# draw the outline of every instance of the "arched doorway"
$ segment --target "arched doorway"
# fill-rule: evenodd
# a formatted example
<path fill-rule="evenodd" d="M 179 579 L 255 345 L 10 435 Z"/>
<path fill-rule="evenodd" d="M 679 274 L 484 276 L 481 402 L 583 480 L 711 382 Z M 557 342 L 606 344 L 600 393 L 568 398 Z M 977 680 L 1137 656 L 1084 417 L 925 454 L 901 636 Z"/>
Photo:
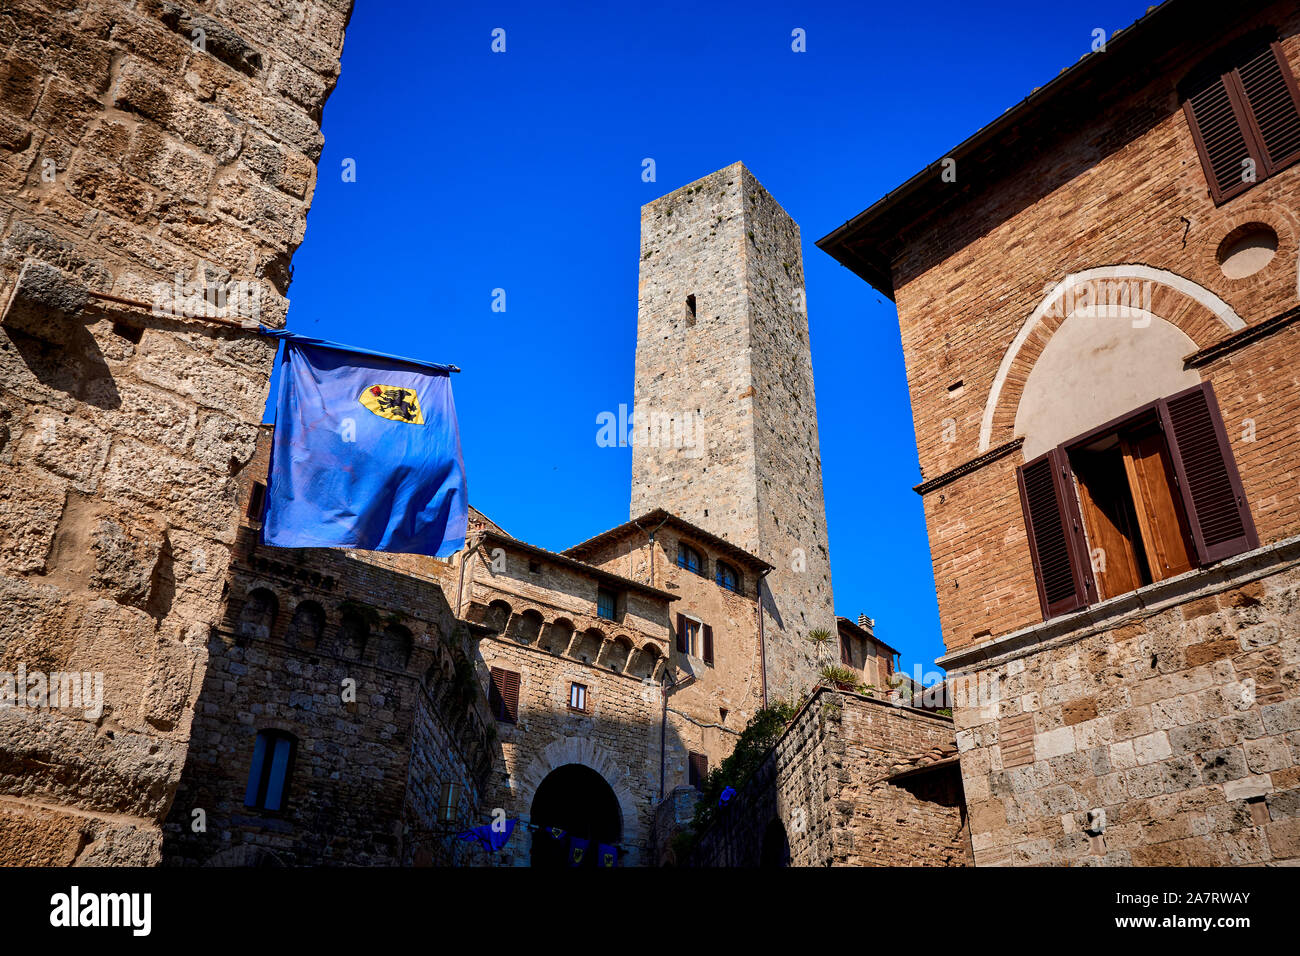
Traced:
<path fill-rule="evenodd" d="M 785 830 L 780 820 L 774 819 L 768 825 L 764 834 L 760 858 L 760 866 L 767 867 L 788 867 L 790 863 L 790 850 Z"/>
<path fill-rule="evenodd" d="M 590 851 L 584 854 L 583 865 L 597 866 L 597 843 L 618 844 L 622 834 L 622 815 L 615 792 L 599 773 L 581 764 L 568 764 L 551 771 L 537 788 L 530 808 L 530 820 L 538 829 L 533 835 L 530 861 L 533 866 L 569 866 L 570 837 L 590 840 Z M 564 830 L 564 836 L 557 840 L 548 833 L 552 827 Z"/>

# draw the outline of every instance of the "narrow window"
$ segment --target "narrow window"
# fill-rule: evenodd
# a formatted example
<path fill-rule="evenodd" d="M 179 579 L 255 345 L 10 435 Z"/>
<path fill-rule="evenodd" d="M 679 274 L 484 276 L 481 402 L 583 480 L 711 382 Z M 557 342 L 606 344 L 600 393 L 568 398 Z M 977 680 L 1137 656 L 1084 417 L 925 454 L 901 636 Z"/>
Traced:
<path fill-rule="evenodd" d="M 853 667 L 852 639 L 848 634 L 840 633 L 840 655 L 842 664 L 851 667 Z"/>
<path fill-rule="evenodd" d="M 280 812 L 284 808 L 288 779 L 291 772 L 297 740 L 290 734 L 277 730 L 265 730 L 257 734 L 253 758 L 246 787 L 245 806 Z"/>
<path fill-rule="evenodd" d="M 687 327 L 693 327 L 696 323 L 696 298 L 694 294 L 691 294 L 686 297 L 685 304 L 685 321 Z"/>
<path fill-rule="evenodd" d="M 692 656 L 702 656 L 701 651 L 707 652 L 706 663 L 712 663 L 712 630 L 707 625 L 703 625 L 699 622 L 682 614 L 677 614 L 677 650 L 684 654 Z M 706 634 L 707 642 L 701 640 Z"/>
<path fill-rule="evenodd" d="M 247 517 L 256 522 L 261 522 L 263 515 L 266 486 L 261 482 L 253 482 L 247 510 Z"/>
<path fill-rule="evenodd" d="M 1214 202 L 1223 203 L 1300 159 L 1300 90 L 1279 44 L 1274 42 L 1199 72 L 1185 84 L 1185 112 Z"/>
<path fill-rule="evenodd" d="M 442 784 L 439 797 L 437 816 L 440 822 L 453 822 L 457 820 L 459 815 L 459 806 L 462 789 L 460 784 L 448 782 Z"/>
<path fill-rule="evenodd" d="M 715 579 L 718 585 L 734 593 L 741 593 L 740 575 L 733 567 L 721 561 L 717 561 Z"/>
<path fill-rule="evenodd" d="M 587 686 L 577 683 L 571 683 L 569 706 L 570 710 L 581 712 L 586 712 L 587 708 Z"/>
<path fill-rule="evenodd" d="M 699 575 L 703 574 L 704 561 L 698 551 L 684 543 L 679 543 L 677 563 L 679 567 Z"/>
<path fill-rule="evenodd" d="M 1210 383 L 1202 384 L 1150 405 L 1057 448 L 1018 469 L 1018 479 L 1041 606 L 1047 619 L 1258 547 L 1258 539 Z"/>
<path fill-rule="evenodd" d="M 539 561 L 529 561 L 529 571 L 533 574 L 541 574 L 541 566 Z"/>
<path fill-rule="evenodd" d="M 610 620 L 616 620 L 617 593 L 607 588 L 599 587 L 597 597 L 597 612 L 599 617 Z"/>
<path fill-rule="evenodd" d="M 706 754 L 690 751 L 688 755 L 688 781 L 689 785 L 698 789 L 702 789 L 708 775 L 708 759 Z"/>
<path fill-rule="evenodd" d="M 490 669 L 491 683 L 489 690 L 489 705 L 493 714 L 498 721 L 506 723 L 516 723 L 518 712 L 518 697 L 520 681 L 520 673 L 494 667 Z"/>

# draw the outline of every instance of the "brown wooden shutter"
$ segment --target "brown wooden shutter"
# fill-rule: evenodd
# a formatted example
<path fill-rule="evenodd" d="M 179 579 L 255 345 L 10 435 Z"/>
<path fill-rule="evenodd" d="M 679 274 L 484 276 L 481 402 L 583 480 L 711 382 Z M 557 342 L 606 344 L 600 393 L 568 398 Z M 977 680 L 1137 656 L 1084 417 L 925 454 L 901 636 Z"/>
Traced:
<path fill-rule="evenodd" d="M 1229 442 L 1210 383 L 1206 382 L 1158 402 L 1158 409 L 1173 460 L 1176 476 L 1200 563 L 1205 565 L 1258 547 L 1258 540 Z"/>
<path fill-rule="evenodd" d="M 679 652 L 685 654 L 689 652 L 687 638 L 686 619 L 680 612 L 677 616 L 676 648 Z"/>
<path fill-rule="evenodd" d="M 517 722 L 520 679 L 520 674 L 516 672 L 507 672 L 507 676 L 503 696 L 509 722 Z"/>
<path fill-rule="evenodd" d="M 1264 171 L 1271 175 L 1300 157 L 1300 92 L 1279 44 L 1273 43 L 1234 72 L 1252 121 L 1251 129 L 1258 140 L 1266 162 Z"/>
<path fill-rule="evenodd" d="M 1266 174 L 1265 166 L 1252 137 L 1248 132 L 1248 118 L 1235 82 L 1230 74 L 1215 79 L 1199 92 L 1189 97 L 1185 104 L 1185 111 L 1213 199 L 1219 204 L 1247 190 L 1253 183 L 1243 179 L 1243 161 L 1249 158 L 1255 161 L 1257 178 Z"/>
<path fill-rule="evenodd" d="M 1073 480 L 1065 450 L 1057 448 L 1017 469 L 1017 476 L 1041 607 L 1045 619 L 1086 606 L 1097 596 Z"/>
<path fill-rule="evenodd" d="M 688 779 L 689 785 L 698 788 L 702 788 L 708 775 L 708 759 L 706 755 L 694 752 L 688 752 Z"/>
<path fill-rule="evenodd" d="M 840 641 L 841 663 L 847 666 L 852 666 L 852 660 L 851 639 L 845 634 L 840 634 Z"/>
<path fill-rule="evenodd" d="M 703 624 L 703 659 L 705 663 L 710 665 L 714 664 L 713 630 L 709 624 Z"/>
<path fill-rule="evenodd" d="M 500 721 L 513 723 L 517 721 L 518 703 L 518 696 L 520 677 L 518 673 L 494 667 L 490 669 L 491 683 L 489 690 L 489 703 L 494 716 Z"/>

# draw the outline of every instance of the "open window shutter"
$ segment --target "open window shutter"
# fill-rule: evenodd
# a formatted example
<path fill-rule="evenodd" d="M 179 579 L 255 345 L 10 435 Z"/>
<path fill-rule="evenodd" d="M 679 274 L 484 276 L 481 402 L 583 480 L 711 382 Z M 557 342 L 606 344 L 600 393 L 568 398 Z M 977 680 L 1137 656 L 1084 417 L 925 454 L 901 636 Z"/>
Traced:
<path fill-rule="evenodd" d="M 1253 139 L 1248 132 L 1248 119 L 1235 81 L 1229 75 L 1216 78 L 1203 89 L 1186 100 L 1185 110 L 1212 196 L 1216 203 L 1221 203 L 1249 188 L 1253 183 L 1243 178 L 1244 160 L 1254 159 L 1257 169 L 1257 176 L 1264 175 L 1266 171 Z"/>
<path fill-rule="evenodd" d="M 1210 383 L 1206 382 L 1158 402 L 1158 408 L 1173 460 L 1176 476 L 1200 563 L 1204 565 L 1258 547 L 1258 540 L 1235 462 Z"/>
<path fill-rule="evenodd" d="M 520 674 L 516 672 L 506 672 L 502 694 L 507 721 L 512 722 L 517 722 L 518 710 L 518 700 L 520 681 Z"/>
<path fill-rule="evenodd" d="M 704 623 L 703 628 L 703 658 L 706 664 L 713 665 L 714 661 L 713 631 L 710 625 Z"/>
<path fill-rule="evenodd" d="M 493 667 L 490 671 L 491 684 L 489 690 L 489 703 L 492 714 L 499 719 L 504 719 L 505 715 L 504 698 L 503 690 L 506 672 L 502 669 Z"/>
<path fill-rule="evenodd" d="M 708 774 L 708 759 L 706 755 L 690 751 L 688 755 L 688 779 L 691 786 L 703 787 Z"/>
<path fill-rule="evenodd" d="M 1300 91 L 1279 44 L 1275 42 L 1234 72 L 1252 121 L 1252 131 L 1259 141 L 1266 162 L 1265 172 L 1272 174 L 1300 157 Z"/>
<path fill-rule="evenodd" d="M 677 651 L 684 654 L 688 653 L 686 622 L 684 615 L 678 613 L 677 618 L 676 647 Z"/>
<path fill-rule="evenodd" d="M 1058 448 L 1018 468 L 1017 475 L 1039 597 L 1045 619 L 1086 606 L 1096 595 L 1079 509 L 1066 453 Z"/>

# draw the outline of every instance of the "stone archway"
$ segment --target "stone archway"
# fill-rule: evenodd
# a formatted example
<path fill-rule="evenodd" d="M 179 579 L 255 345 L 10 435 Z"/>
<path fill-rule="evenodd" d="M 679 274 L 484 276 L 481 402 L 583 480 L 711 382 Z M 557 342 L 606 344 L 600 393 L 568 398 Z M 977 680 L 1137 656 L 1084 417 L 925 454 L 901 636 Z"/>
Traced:
<path fill-rule="evenodd" d="M 623 815 L 615 791 L 600 774 L 581 764 L 567 764 L 550 772 L 535 791 L 530 808 L 530 820 L 538 829 L 534 832 L 530 854 L 530 865 L 540 867 L 574 866 L 570 858 L 574 838 L 587 841 L 580 866 L 598 866 L 597 851 L 599 844 L 618 845 L 623 835 Z M 552 837 L 552 828 L 562 832 L 562 838 Z"/>
<path fill-rule="evenodd" d="M 643 842 L 641 809 L 624 781 L 628 771 L 597 744 L 588 738 L 567 737 L 556 740 L 537 754 L 515 777 L 515 798 L 519 807 L 531 807 L 542 784 L 553 771 L 570 764 L 579 764 L 597 774 L 612 791 L 619 807 L 622 834 L 621 839 L 625 849 L 620 858 L 620 864 L 637 865 L 639 853 L 635 847 L 628 847 L 629 842 Z M 533 819 L 530 810 L 528 822 L 540 826 L 540 821 Z"/>

